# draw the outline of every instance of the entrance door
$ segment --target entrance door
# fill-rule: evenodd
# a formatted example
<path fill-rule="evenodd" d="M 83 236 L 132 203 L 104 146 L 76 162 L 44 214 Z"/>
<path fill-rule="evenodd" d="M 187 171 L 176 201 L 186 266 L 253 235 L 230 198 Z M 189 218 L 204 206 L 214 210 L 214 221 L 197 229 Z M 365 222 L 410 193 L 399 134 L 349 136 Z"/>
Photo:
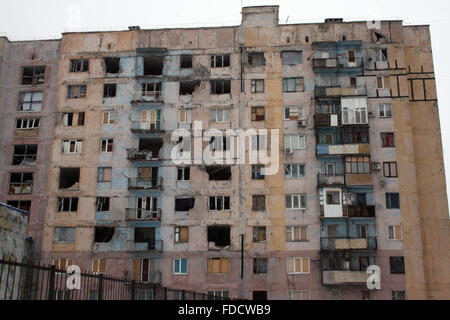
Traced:
<path fill-rule="evenodd" d="M 253 291 L 253 300 L 267 300 L 267 291 Z"/>

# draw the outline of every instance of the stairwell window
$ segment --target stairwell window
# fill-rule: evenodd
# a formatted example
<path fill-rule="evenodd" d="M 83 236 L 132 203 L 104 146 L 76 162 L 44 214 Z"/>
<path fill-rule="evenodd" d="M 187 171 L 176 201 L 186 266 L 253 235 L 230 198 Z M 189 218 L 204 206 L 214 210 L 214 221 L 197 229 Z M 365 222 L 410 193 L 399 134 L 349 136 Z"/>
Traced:
<path fill-rule="evenodd" d="M 290 274 L 309 274 L 310 272 L 310 259 L 306 257 L 295 257 L 293 258 L 288 258 L 287 261 L 287 273 Z"/>
<path fill-rule="evenodd" d="M 392 104 L 380 104 L 379 107 L 379 117 L 382 118 L 392 118 Z"/>
<path fill-rule="evenodd" d="M 399 241 L 402 240 L 402 229 L 401 225 L 390 225 L 392 226 L 388 226 L 388 239 L 391 240 Z"/>
<path fill-rule="evenodd" d="M 212 211 L 226 211 L 231 210 L 230 205 L 230 196 L 212 196 L 214 197 L 209 197 L 209 210 Z"/>
<path fill-rule="evenodd" d="M 285 149 L 296 150 L 302 150 L 306 149 L 306 136 L 302 135 L 285 135 L 284 138 L 284 143 Z"/>
<path fill-rule="evenodd" d="M 283 78 L 282 82 L 283 86 L 283 92 L 304 92 L 304 78 L 300 77 L 296 78 Z"/>
<path fill-rule="evenodd" d="M 222 123 L 229 122 L 230 122 L 230 109 L 211 109 L 210 112 L 210 122 Z"/>
<path fill-rule="evenodd" d="M 290 179 L 300 179 L 305 177 L 305 164 L 286 164 L 285 167 L 285 178 Z"/>
<path fill-rule="evenodd" d="M 308 241 L 308 237 L 307 226 L 287 226 L 286 229 L 286 241 L 291 242 L 301 242 Z"/>
<path fill-rule="evenodd" d="M 81 154 L 82 150 L 82 140 L 64 140 L 62 144 L 62 153 L 65 154 Z"/>
<path fill-rule="evenodd" d="M 381 133 L 382 147 L 385 148 L 391 148 L 395 147 L 395 144 L 394 133 L 390 132 L 388 133 Z"/>
<path fill-rule="evenodd" d="M 229 67 L 230 65 L 230 54 L 218 54 L 216 55 L 211 55 L 211 68 L 216 68 Z"/>

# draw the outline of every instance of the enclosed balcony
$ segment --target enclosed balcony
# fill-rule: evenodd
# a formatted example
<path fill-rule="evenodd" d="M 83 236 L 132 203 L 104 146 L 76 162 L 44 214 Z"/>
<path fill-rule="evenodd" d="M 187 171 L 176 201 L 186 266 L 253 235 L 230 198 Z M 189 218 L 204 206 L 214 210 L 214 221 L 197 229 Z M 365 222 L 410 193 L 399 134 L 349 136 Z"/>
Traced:
<path fill-rule="evenodd" d="M 330 155 L 366 155 L 370 154 L 370 150 L 369 143 L 357 143 L 355 144 L 340 144 L 338 145 L 320 144 L 317 145 L 317 153 L 316 151 L 317 156 Z"/>
<path fill-rule="evenodd" d="M 377 238 L 344 238 L 328 237 L 326 238 L 321 238 L 321 249 L 324 250 L 377 250 Z"/>
<path fill-rule="evenodd" d="M 128 189 L 133 190 L 158 190 L 162 188 L 162 177 L 151 177 L 147 178 L 129 178 L 128 181 Z"/>
<path fill-rule="evenodd" d="M 126 220 L 129 221 L 160 221 L 161 219 L 161 209 L 159 208 L 127 208 L 126 211 Z"/>
<path fill-rule="evenodd" d="M 316 113 L 314 116 L 314 123 L 316 128 L 319 127 L 336 127 L 341 125 L 342 123 L 341 118 L 341 114 L 334 114 Z"/>
<path fill-rule="evenodd" d="M 319 73 L 341 72 L 342 73 L 353 73 L 351 72 L 360 73 L 362 70 L 362 65 L 363 59 L 360 57 L 351 56 L 349 60 L 345 60 L 336 58 L 313 58 L 313 68 L 314 72 Z"/>
<path fill-rule="evenodd" d="M 343 97 L 362 96 L 366 96 L 367 92 L 366 88 L 362 87 L 353 86 L 349 87 L 333 86 L 316 86 L 315 89 L 315 97 L 317 98 L 334 97 Z"/>
<path fill-rule="evenodd" d="M 374 218 L 375 216 L 375 206 L 353 206 L 347 205 L 349 206 L 344 206 L 344 210 L 347 216 L 351 218 Z"/>
<path fill-rule="evenodd" d="M 341 186 L 345 186 L 345 175 L 343 174 L 335 174 L 331 175 L 327 174 L 318 174 L 318 187 L 326 187 L 331 186 L 336 187 Z"/>
<path fill-rule="evenodd" d="M 323 270 L 322 273 L 322 281 L 323 285 L 366 285 L 369 274 L 365 271 L 349 270 L 345 270 L 333 271 Z"/>

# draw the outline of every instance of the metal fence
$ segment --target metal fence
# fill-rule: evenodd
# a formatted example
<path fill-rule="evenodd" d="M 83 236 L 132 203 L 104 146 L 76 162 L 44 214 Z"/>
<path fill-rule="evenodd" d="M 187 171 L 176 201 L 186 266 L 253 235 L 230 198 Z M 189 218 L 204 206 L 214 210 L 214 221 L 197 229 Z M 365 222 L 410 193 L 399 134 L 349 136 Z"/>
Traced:
<path fill-rule="evenodd" d="M 170 289 L 154 283 L 140 283 L 114 276 L 84 272 L 78 273 L 79 289 L 69 289 L 68 283 L 76 285 L 74 273 L 69 274 L 66 270 L 61 270 L 52 265 L 48 265 L 0 260 L 0 300 L 228 300 L 228 298 L 220 296 L 184 290 L 178 290 Z"/>

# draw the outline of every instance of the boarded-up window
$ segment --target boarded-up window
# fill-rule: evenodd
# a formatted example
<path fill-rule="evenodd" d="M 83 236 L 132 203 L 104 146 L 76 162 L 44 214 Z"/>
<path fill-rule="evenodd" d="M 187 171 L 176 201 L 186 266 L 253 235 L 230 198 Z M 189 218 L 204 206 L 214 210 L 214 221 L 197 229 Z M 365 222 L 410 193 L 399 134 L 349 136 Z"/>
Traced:
<path fill-rule="evenodd" d="M 310 272 L 310 263 L 309 258 L 305 257 L 299 257 L 301 258 L 294 257 L 296 258 L 288 258 L 287 261 L 287 270 L 288 274 L 309 274 Z"/>
<path fill-rule="evenodd" d="M 229 272 L 229 259 L 227 258 L 208 258 L 208 273 L 221 274 L 228 274 Z"/>
<path fill-rule="evenodd" d="M 68 266 L 72 265 L 73 263 L 72 259 L 61 258 L 59 259 L 53 259 L 52 264 L 58 270 L 64 271 L 66 270 Z"/>
<path fill-rule="evenodd" d="M 252 198 L 252 210 L 255 211 L 264 211 L 266 208 L 265 199 L 265 195 L 253 195 Z"/>
<path fill-rule="evenodd" d="M 174 233 L 175 231 L 175 238 L 174 236 L 175 243 L 184 243 L 188 242 L 188 240 L 189 228 L 184 226 L 182 227 L 175 227 Z"/>
<path fill-rule="evenodd" d="M 292 65 L 301 64 L 303 61 L 303 55 L 302 51 L 282 51 L 281 54 L 282 64 L 285 65 Z"/>
<path fill-rule="evenodd" d="M 136 258 L 134 259 L 133 260 L 133 280 L 139 282 L 149 282 L 151 273 L 154 271 L 154 260 L 146 258 Z"/>
<path fill-rule="evenodd" d="M 92 272 L 96 274 L 104 274 L 105 272 L 106 264 L 106 260 L 104 259 L 97 258 L 92 260 Z"/>
<path fill-rule="evenodd" d="M 252 107 L 251 110 L 251 120 L 254 121 L 264 121 L 265 119 L 265 108 L 263 107 Z"/>
<path fill-rule="evenodd" d="M 97 182 L 111 182 L 112 170 L 112 168 L 108 167 L 99 167 L 98 170 L 98 178 Z"/>
<path fill-rule="evenodd" d="M 54 230 L 54 243 L 73 243 L 75 242 L 76 234 L 76 228 L 74 227 L 55 227 Z"/>
<path fill-rule="evenodd" d="M 266 241 L 266 227 L 262 226 L 256 226 L 254 227 L 253 228 L 253 242 L 259 242 Z"/>

